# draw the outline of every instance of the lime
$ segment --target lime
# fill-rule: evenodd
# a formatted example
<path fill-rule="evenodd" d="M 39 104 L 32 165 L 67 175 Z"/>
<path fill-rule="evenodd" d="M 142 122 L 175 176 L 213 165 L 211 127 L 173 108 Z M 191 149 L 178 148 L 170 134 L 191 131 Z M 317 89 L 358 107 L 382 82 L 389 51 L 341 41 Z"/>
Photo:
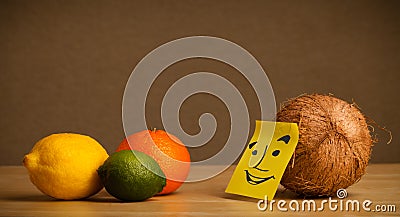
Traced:
<path fill-rule="evenodd" d="M 125 150 L 123 151 L 117 152 L 111 155 L 97 171 L 108 193 L 117 198 L 124 201 L 142 201 L 147 199 L 162 191 L 163 188 L 166 184 L 165 176 L 160 167 L 154 159 L 144 153 L 137 151 Z M 163 177 L 158 176 L 157 174 L 163 175 Z"/>

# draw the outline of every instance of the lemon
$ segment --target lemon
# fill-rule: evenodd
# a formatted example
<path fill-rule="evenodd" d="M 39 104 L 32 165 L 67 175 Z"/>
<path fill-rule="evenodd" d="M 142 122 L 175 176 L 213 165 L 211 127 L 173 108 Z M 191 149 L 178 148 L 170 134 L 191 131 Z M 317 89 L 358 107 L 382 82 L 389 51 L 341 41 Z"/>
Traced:
<path fill-rule="evenodd" d="M 142 201 L 147 199 L 162 191 L 162 190 L 166 184 L 165 176 L 160 167 L 154 159 L 147 155 L 139 151 L 123 150 L 124 151 L 117 152 L 111 155 L 98 170 L 98 173 L 108 193 L 121 200 L 128 201 Z M 156 174 L 162 175 L 160 177 Z"/>
<path fill-rule="evenodd" d="M 30 179 L 39 190 L 45 194 L 58 199 L 71 200 L 85 198 L 95 194 L 103 188 L 101 181 L 98 176 L 96 170 L 108 157 L 106 150 L 95 140 L 88 136 L 70 133 L 60 133 L 51 135 L 44 138 L 37 142 L 29 154 L 25 155 L 23 162 L 29 173 Z"/>

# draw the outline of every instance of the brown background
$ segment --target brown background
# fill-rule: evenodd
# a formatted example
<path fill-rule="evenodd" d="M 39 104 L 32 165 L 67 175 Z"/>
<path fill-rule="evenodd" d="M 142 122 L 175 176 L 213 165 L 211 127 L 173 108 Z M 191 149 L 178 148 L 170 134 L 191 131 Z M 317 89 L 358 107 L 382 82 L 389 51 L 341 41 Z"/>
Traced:
<path fill-rule="evenodd" d="M 20 165 L 23 155 L 29 152 L 35 142 L 46 135 L 57 132 L 76 132 L 90 135 L 102 143 L 110 153 L 116 148 L 123 137 L 121 117 L 121 102 L 125 84 L 134 66 L 149 52 L 163 43 L 186 36 L 207 35 L 224 38 L 240 45 L 252 53 L 266 70 L 275 92 L 277 104 L 303 93 L 331 93 L 348 101 L 355 100 L 365 114 L 392 131 L 394 141 L 387 146 L 388 134 L 377 129 L 381 141 L 374 148 L 371 162 L 400 162 L 399 132 L 400 126 L 399 110 L 400 36 L 400 1 L 288 1 L 158 1 L 154 2 L 118 1 L 4 1 L 0 3 L 0 133 L 0 165 Z M 244 95 L 249 106 L 252 120 L 259 114 L 252 90 L 242 76 L 232 68 L 219 62 L 201 59 L 195 59 L 178 63 L 168 68 L 156 82 L 150 93 L 147 114 L 150 127 L 162 128 L 159 115 L 159 107 L 163 94 L 174 81 L 187 74 L 197 71 L 209 71 L 222 75 L 234 83 Z M 202 112 L 210 111 L 215 114 L 219 124 L 217 134 L 205 147 L 190 150 L 193 160 L 205 159 L 220 149 L 229 132 L 228 113 L 222 102 L 212 96 L 201 94 L 187 100 L 182 107 L 181 118 L 183 126 L 187 132 L 194 133 L 198 132 L 197 119 Z"/>

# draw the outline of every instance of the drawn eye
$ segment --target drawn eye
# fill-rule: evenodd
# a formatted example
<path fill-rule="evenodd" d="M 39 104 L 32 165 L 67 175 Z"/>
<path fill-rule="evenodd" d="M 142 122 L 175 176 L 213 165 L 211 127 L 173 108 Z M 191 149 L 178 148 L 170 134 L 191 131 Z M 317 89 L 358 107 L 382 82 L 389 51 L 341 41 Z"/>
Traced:
<path fill-rule="evenodd" d="M 252 151 L 252 155 L 257 155 L 257 150 L 253 150 L 255 151 Z"/>
<path fill-rule="evenodd" d="M 256 142 L 253 142 L 249 144 L 249 149 L 252 149 L 254 146 L 255 145 L 257 144 L 257 140 Z"/>
<path fill-rule="evenodd" d="M 280 150 L 275 150 L 272 152 L 272 156 L 276 157 L 277 156 L 280 154 Z"/>
<path fill-rule="evenodd" d="M 287 145 L 290 140 L 290 135 L 286 135 L 282 137 L 277 140 L 278 141 L 282 141 L 286 143 Z"/>

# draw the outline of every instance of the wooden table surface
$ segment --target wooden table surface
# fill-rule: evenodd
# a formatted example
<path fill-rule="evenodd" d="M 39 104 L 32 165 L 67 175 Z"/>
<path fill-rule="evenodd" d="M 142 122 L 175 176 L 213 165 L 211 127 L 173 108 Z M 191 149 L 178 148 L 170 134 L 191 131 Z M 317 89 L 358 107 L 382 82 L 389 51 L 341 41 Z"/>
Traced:
<path fill-rule="evenodd" d="M 305 216 L 313 215 L 326 216 L 383 216 L 387 215 L 400 216 L 400 164 L 370 164 L 367 173 L 360 181 L 347 189 L 348 197 L 342 200 L 357 200 L 361 203 L 368 199 L 373 202 L 370 208 L 374 209 L 375 205 L 395 205 L 396 212 L 377 212 L 355 211 L 330 211 L 327 205 L 323 212 L 294 211 L 281 212 L 275 206 L 272 212 L 268 210 L 264 212 L 258 210 L 257 205 L 258 200 L 225 193 L 225 188 L 233 172 L 233 167 L 219 175 L 209 180 L 195 183 L 186 183 L 175 193 L 165 196 L 157 196 L 143 202 L 135 202 L 131 203 L 121 202 L 108 195 L 104 190 L 92 197 L 82 201 L 59 201 L 44 195 L 36 189 L 30 181 L 27 172 L 24 167 L 10 166 L 0 167 L 0 216 L 71 216 L 75 217 L 82 216 L 211 216 L 265 216 L 269 215 L 278 216 L 288 215 Z M 279 188 L 275 200 L 285 199 L 288 203 L 295 198 L 300 204 L 303 200 L 292 193 Z M 315 199 L 318 204 L 322 199 Z"/>

